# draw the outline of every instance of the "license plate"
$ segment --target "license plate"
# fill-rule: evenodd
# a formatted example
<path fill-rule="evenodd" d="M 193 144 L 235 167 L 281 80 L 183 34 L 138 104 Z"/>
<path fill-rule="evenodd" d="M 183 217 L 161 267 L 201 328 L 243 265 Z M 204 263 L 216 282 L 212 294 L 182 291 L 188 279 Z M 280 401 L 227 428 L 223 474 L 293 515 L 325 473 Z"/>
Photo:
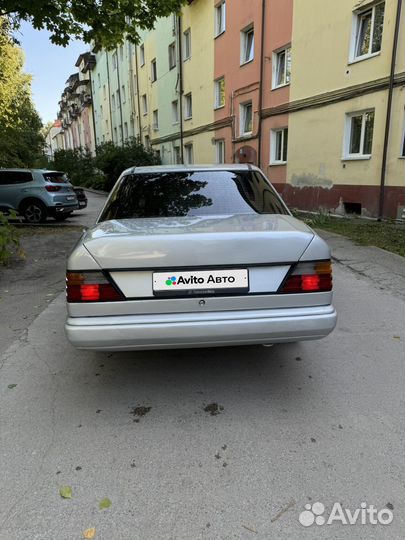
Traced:
<path fill-rule="evenodd" d="M 75 198 L 75 196 L 68 196 L 67 195 L 66 200 L 74 200 Z"/>
<path fill-rule="evenodd" d="M 231 292 L 236 291 L 240 292 L 249 290 L 248 269 L 224 269 L 222 270 L 180 271 L 160 272 L 153 273 L 153 289 L 154 293 L 159 295 L 166 294 L 197 294 L 203 291 L 207 293 L 214 292 Z"/>

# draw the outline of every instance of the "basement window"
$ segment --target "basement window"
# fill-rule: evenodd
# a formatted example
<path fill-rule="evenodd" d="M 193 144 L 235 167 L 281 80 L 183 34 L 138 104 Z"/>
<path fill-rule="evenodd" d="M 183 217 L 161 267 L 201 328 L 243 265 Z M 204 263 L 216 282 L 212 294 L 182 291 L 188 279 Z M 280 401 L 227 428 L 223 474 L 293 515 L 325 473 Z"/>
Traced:
<path fill-rule="evenodd" d="M 350 214 L 361 215 L 361 211 L 362 207 L 361 203 L 345 202 L 343 203 L 344 207 L 344 210 L 346 214 Z"/>

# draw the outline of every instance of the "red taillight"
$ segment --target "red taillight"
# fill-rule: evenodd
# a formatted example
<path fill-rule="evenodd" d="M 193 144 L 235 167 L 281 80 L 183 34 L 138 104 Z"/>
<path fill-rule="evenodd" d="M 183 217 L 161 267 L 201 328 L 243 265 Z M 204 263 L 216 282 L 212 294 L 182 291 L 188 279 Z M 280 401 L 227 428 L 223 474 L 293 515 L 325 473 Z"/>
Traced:
<path fill-rule="evenodd" d="M 66 283 L 67 301 L 70 303 L 95 302 L 104 302 L 124 300 L 124 298 L 120 292 L 111 284 L 101 272 L 67 272 Z"/>
<path fill-rule="evenodd" d="M 45 189 L 49 192 L 56 192 L 60 190 L 61 188 L 61 186 L 47 185 L 46 184 Z"/>
<path fill-rule="evenodd" d="M 279 292 L 284 293 L 319 292 L 329 291 L 332 290 L 332 270 L 330 261 L 308 262 L 298 264 L 287 278 Z"/>

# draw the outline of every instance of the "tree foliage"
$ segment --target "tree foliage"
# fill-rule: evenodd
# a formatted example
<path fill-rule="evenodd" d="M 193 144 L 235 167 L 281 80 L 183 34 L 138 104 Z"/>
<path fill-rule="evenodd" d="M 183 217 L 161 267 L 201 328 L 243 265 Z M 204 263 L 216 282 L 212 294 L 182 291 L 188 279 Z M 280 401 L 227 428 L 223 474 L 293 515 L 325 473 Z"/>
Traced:
<path fill-rule="evenodd" d="M 54 3 L 47 0 L 0 0 L 0 15 L 6 15 L 13 21 L 14 27 L 18 27 L 19 22 L 23 20 L 31 22 L 35 29 L 46 29 L 51 32 L 51 41 L 56 44 L 67 46 L 71 37 L 82 39 L 86 42 L 92 42 L 108 49 L 114 47 L 123 40 L 124 35 L 133 42 L 137 41 L 139 29 L 152 29 L 157 19 L 180 11 L 181 7 L 187 0 L 60 0 Z"/>
<path fill-rule="evenodd" d="M 40 132 L 42 124 L 31 100 L 31 77 L 23 72 L 23 55 L 21 50 L 13 41 L 10 36 L 10 30 L 6 20 L 0 17 L 0 167 L 31 167 L 42 151 L 44 143 L 44 139 Z"/>

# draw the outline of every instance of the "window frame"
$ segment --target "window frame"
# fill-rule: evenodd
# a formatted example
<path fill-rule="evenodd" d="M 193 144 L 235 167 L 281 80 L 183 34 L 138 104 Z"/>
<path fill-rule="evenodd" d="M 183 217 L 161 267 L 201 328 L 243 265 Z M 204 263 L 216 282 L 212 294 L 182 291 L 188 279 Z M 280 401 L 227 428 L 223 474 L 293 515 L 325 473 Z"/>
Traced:
<path fill-rule="evenodd" d="M 214 108 L 215 110 L 219 109 L 224 108 L 226 104 L 225 85 L 225 77 L 221 76 L 214 81 Z M 222 104 L 219 100 L 220 94 L 220 84 L 222 81 L 224 85 L 223 94 L 223 102 Z"/>
<path fill-rule="evenodd" d="M 152 113 L 152 126 L 153 130 L 158 131 L 159 129 L 159 118 L 158 109 L 154 109 Z"/>
<path fill-rule="evenodd" d="M 400 143 L 400 148 L 399 159 L 405 159 L 405 111 L 404 109 L 403 121 L 402 138 L 401 136 Z"/>
<path fill-rule="evenodd" d="M 184 57 L 183 61 L 187 61 L 187 60 L 191 59 L 192 52 L 191 45 L 191 27 L 188 27 L 183 33 L 183 43 Z"/>
<path fill-rule="evenodd" d="M 218 164 L 224 164 L 225 162 L 225 139 L 218 139 L 216 140 L 215 141 L 215 163 Z"/>
<path fill-rule="evenodd" d="M 142 104 L 142 112 L 143 116 L 146 116 L 148 113 L 148 103 L 147 96 L 146 94 L 142 94 L 141 98 Z"/>
<path fill-rule="evenodd" d="M 357 111 L 349 112 L 345 114 L 345 122 L 344 133 L 343 148 L 342 161 L 369 160 L 372 156 L 372 146 L 369 155 L 364 153 L 365 132 L 366 126 L 366 114 L 371 112 L 374 114 L 373 121 L 373 128 L 371 146 L 373 142 L 375 119 L 375 108 L 368 108 Z M 350 150 L 352 127 L 352 122 L 353 118 L 362 116 L 362 120 L 359 146 L 362 151 L 358 153 L 351 153 Z"/>
<path fill-rule="evenodd" d="M 246 137 L 246 138 L 251 136 L 253 132 L 254 115 L 253 112 L 253 104 L 252 100 L 250 100 L 240 104 L 239 109 L 239 133 L 240 137 Z M 244 129 L 246 122 L 246 109 L 250 104 L 251 110 L 251 130 L 249 131 L 245 131 Z"/>
<path fill-rule="evenodd" d="M 145 65 L 145 50 L 144 43 L 142 43 L 141 45 L 140 43 L 139 49 L 140 63 L 140 67 L 146 66 Z"/>
<path fill-rule="evenodd" d="M 179 114 L 179 100 L 177 99 L 172 101 L 172 124 L 175 125 L 179 124 L 179 119 L 180 115 Z M 176 114 L 173 113 L 176 112 Z"/>
<path fill-rule="evenodd" d="M 188 120 L 192 119 L 193 114 L 192 99 L 192 94 L 193 93 L 189 92 L 188 93 L 184 95 L 184 120 Z M 190 103 L 190 108 L 189 106 Z"/>
<path fill-rule="evenodd" d="M 272 58 L 272 88 L 273 90 L 284 87 L 290 85 L 291 77 L 291 60 L 292 56 L 291 51 L 291 43 L 273 51 Z M 279 65 L 279 58 L 282 53 L 284 53 L 284 82 L 278 84 Z M 290 70 L 288 80 L 287 79 L 288 53 L 289 51 L 290 63 Z"/>
<path fill-rule="evenodd" d="M 153 58 L 151 61 L 151 81 L 152 83 L 156 82 L 158 77 L 157 72 L 157 62 L 156 58 Z"/>
<path fill-rule="evenodd" d="M 185 164 L 190 165 L 194 164 L 194 150 L 193 143 L 191 142 L 187 142 L 189 143 L 184 144 L 185 158 Z M 191 160 L 188 159 L 191 154 Z"/>
<path fill-rule="evenodd" d="M 378 51 L 372 52 L 372 48 L 375 24 L 375 13 L 377 5 L 384 5 L 384 20 L 385 18 L 385 8 L 386 1 L 385 0 L 364 6 L 362 9 L 354 10 L 352 20 L 352 30 L 350 51 L 349 64 L 372 58 L 381 54 L 382 36 L 384 29 L 384 21 L 383 24 L 380 49 Z M 361 27 L 361 19 L 368 11 L 371 11 L 370 41 L 367 54 L 357 55 L 357 52 L 359 44 L 359 39 Z"/>
<path fill-rule="evenodd" d="M 168 53 L 169 71 L 175 68 L 177 64 L 176 42 L 174 41 L 168 45 Z"/>
<path fill-rule="evenodd" d="M 222 0 L 222 1 L 215 5 L 215 11 L 214 26 L 215 24 L 214 33 L 214 37 L 216 38 L 223 34 L 226 30 L 226 1 Z"/>
<path fill-rule="evenodd" d="M 254 61 L 255 55 L 255 42 L 254 27 L 254 23 L 253 22 L 240 31 L 240 66 L 247 64 Z M 251 54 L 247 58 L 247 53 L 248 37 L 251 33 L 253 36 L 251 47 Z"/>
<path fill-rule="evenodd" d="M 283 127 L 272 128 L 270 131 L 270 150 L 269 157 L 270 155 L 269 165 L 274 166 L 282 165 L 286 165 L 288 161 L 288 130 L 288 126 L 281 126 Z M 283 158 L 285 153 L 285 159 L 278 159 L 277 158 L 277 138 L 279 133 L 281 133 L 281 154 L 282 158 Z M 285 139 L 286 139 L 285 134 L 287 131 L 287 147 L 284 149 Z"/>

